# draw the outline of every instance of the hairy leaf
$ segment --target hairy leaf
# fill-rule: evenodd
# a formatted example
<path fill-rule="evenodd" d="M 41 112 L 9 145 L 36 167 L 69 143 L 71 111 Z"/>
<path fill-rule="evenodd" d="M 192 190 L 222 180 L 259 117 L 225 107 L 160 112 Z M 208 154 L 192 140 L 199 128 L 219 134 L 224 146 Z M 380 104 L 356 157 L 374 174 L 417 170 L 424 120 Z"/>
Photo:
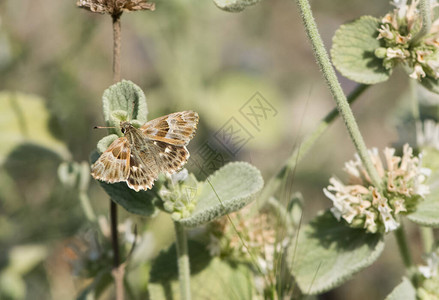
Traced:
<path fill-rule="evenodd" d="M 299 286 L 303 293 L 308 294 L 317 294 L 322 293 L 342 284 L 349 279 L 356 273 L 370 265 L 378 258 L 384 247 L 384 243 L 380 234 L 368 234 L 364 230 L 351 228 L 336 220 L 331 213 L 328 211 L 315 218 L 298 233 L 298 239 L 291 244 L 287 251 L 288 258 L 287 259 L 289 267 Z"/>
<path fill-rule="evenodd" d="M 214 0 L 215 5 L 219 8 L 225 11 L 230 12 L 238 12 L 243 11 L 246 7 L 257 4 L 257 3 L 261 1 L 262 0 Z"/>
<path fill-rule="evenodd" d="M 191 287 L 193 299 L 252 299 L 252 276 L 249 269 L 242 265 L 232 265 L 217 258 L 211 258 L 204 245 L 198 243 L 193 241 L 189 241 L 189 249 L 191 268 Z M 151 271 L 151 277 L 149 285 L 148 284 L 151 299 L 180 299 L 180 287 L 179 287 L 177 262 L 175 244 L 169 250 L 162 252 L 153 264 Z"/>
<path fill-rule="evenodd" d="M 416 299 L 416 291 L 410 280 L 404 277 L 401 283 L 393 289 L 393 291 L 384 299 L 387 300 L 412 300 Z"/>
<path fill-rule="evenodd" d="M 188 227 L 195 227 L 206 223 L 216 218 L 238 210 L 254 200 L 256 193 L 260 191 L 263 185 L 263 180 L 259 170 L 247 163 L 243 162 L 234 162 L 226 165 L 210 176 L 203 184 L 202 190 L 195 208 L 192 215 L 188 218 L 177 221 Z"/>
<path fill-rule="evenodd" d="M 370 16 L 364 16 L 359 19 L 347 24 L 342 25 L 336 32 L 333 39 L 333 45 L 331 50 L 331 54 L 333 63 L 339 72 L 346 77 L 357 82 L 367 84 L 372 84 L 386 81 L 391 73 L 391 70 L 385 69 L 382 65 L 382 60 L 376 57 L 374 53 L 376 48 L 380 47 L 380 42 L 377 38 L 378 34 L 379 20 Z"/>
<path fill-rule="evenodd" d="M 148 114 L 146 99 L 145 95 L 141 89 L 131 81 L 124 80 L 111 86 L 103 92 L 103 108 L 104 116 L 107 126 L 119 126 L 120 121 L 125 120 L 130 120 L 128 121 L 136 120 L 144 124 L 147 120 L 147 112 Z M 112 133 L 119 133 L 114 129 L 109 131 Z"/>

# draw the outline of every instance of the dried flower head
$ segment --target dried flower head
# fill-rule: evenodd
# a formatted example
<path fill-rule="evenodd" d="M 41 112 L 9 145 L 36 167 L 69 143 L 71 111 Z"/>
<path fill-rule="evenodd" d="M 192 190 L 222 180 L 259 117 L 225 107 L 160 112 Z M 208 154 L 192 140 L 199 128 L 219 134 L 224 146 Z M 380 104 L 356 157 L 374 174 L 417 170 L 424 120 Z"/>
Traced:
<path fill-rule="evenodd" d="M 146 0 L 77 0 L 77 6 L 88 10 L 93 12 L 105 14 L 109 14 L 113 16 L 118 16 L 125 11 L 152 10 L 152 12 L 155 8 L 155 4 L 151 3 Z"/>
<path fill-rule="evenodd" d="M 414 40 L 422 25 L 422 20 L 419 14 L 418 8 L 419 0 L 412 0 L 409 5 L 407 0 L 397 0 L 390 2 L 396 7 L 392 12 L 387 14 L 382 18 L 381 23 L 377 29 L 379 33 L 377 39 L 382 40 L 382 47 L 375 49 L 375 55 L 383 60 L 383 66 L 388 69 L 391 69 L 400 63 L 407 67 L 410 72 L 409 77 L 419 80 L 426 77 L 435 79 L 439 79 L 439 19 L 434 22 L 429 33 L 422 39 Z M 437 7 L 437 2 L 432 4 Z"/>
<path fill-rule="evenodd" d="M 376 168 L 385 188 L 381 190 L 373 186 L 369 177 L 358 155 L 356 155 L 355 160 L 345 163 L 345 170 L 349 175 L 349 184 L 345 185 L 339 180 L 333 177 L 330 180 L 330 185 L 322 191 L 333 202 L 332 213 L 339 221 L 342 217 L 352 228 L 364 228 L 371 233 L 392 231 L 399 228 L 398 215 L 402 213 L 409 213 L 416 210 L 417 203 L 429 193 L 429 187 L 424 183 L 431 170 L 421 167 L 420 157 L 413 156 L 413 151 L 407 143 L 403 148 L 403 153 L 402 157 L 395 155 L 395 149 L 387 148 L 383 151 L 386 164 L 386 169 L 376 148 L 369 151 L 372 161 Z"/>

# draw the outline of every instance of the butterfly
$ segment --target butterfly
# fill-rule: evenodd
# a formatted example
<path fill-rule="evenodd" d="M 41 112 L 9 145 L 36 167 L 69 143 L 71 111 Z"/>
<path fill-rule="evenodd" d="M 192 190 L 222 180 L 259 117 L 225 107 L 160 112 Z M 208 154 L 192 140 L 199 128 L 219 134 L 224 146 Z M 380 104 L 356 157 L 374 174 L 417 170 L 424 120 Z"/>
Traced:
<path fill-rule="evenodd" d="M 98 159 L 91 167 L 91 174 L 93 178 L 109 183 L 121 182 L 125 181 L 130 188 L 136 191 L 150 189 L 160 173 L 172 174 L 179 170 L 187 161 L 190 155 L 186 147 L 195 134 L 199 118 L 197 113 L 192 111 L 182 111 L 163 116 L 147 122 L 138 129 L 129 122 L 125 121 L 120 122 L 121 131 L 125 136 L 116 139 Z"/>

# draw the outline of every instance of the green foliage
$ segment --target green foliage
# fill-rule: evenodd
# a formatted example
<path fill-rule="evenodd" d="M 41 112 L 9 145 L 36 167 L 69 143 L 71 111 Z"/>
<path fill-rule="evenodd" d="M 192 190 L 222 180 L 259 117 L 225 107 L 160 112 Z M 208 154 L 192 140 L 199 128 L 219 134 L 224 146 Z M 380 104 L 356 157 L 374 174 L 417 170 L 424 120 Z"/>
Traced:
<path fill-rule="evenodd" d="M 254 5 L 261 1 L 262 0 L 214 0 L 215 5 L 219 8 L 225 11 L 230 12 L 238 12 L 243 11 L 246 7 Z"/>
<path fill-rule="evenodd" d="M 293 241 L 291 245 L 288 249 L 288 265 L 302 292 L 306 294 L 319 294 L 334 288 L 345 282 L 349 279 L 356 273 L 372 264 L 380 255 L 384 247 L 384 243 L 380 234 L 368 234 L 362 229 L 353 229 L 335 219 L 335 217 L 328 211 L 313 219 L 308 225 L 302 227 L 297 240 Z"/>
<path fill-rule="evenodd" d="M 249 269 L 243 265 L 238 264 L 233 265 L 218 258 L 212 258 L 203 244 L 193 241 L 188 241 L 191 276 L 191 288 L 194 299 L 252 299 L 253 284 L 251 274 Z M 152 299 L 179 299 L 180 292 L 178 278 L 178 274 L 176 250 L 175 243 L 169 249 L 160 253 L 153 263 L 150 275 L 149 292 Z"/>
<path fill-rule="evenodd" d="M 213 174 L 204 182 L 194 210 L 191 216 L 187 218 L 179 220 L 178 222 L 189 227 L 195 227 L 209 222 L 214 219 L 240 209 L 255 199 L 256 193 L 260 191 L 263 185 L 263 180 L 259 170 L 247 163 L 243 162 L 235 162 L 226 165 Z"/>
<path fill-rule="evenodd" d="M 0 299 L 24 299 L 26 294 L 26 285 L 23 277 L 34 268 L 38 264 L 46 258 L 47 254 L 47 248 L 41 245 L 20 245 L 12 248 L 9 252 L 9 260 L 6 268 L 0 271 Z"/>
<path fill-rule="evenodd" d="M 10 92 L 0 92 L 0 134 L 1 141 L 0 154 L 0 164 L 4 161 L 6 157 L 13 149 L 22 144 L 33 144 L 51 151 L 60 157 L 67 159 L 70 155 L 64 144 L 54 138 L 49 130 L 49 113 L 42 99 L 34 95 Z"/>
<path fill-rule="evenodd" d="M 410 220 L 418 224 L 423 226 L 434 227 L 439 227 L 439 188 L 435 188 L 426 198 L 425 200 L 419 203 L 415 212 L 407 216 Z"/>
<path fill-rule="evenodd" d="M 404 277 L 401 283 L 393 289 L 393 291 L 384 299 L 387 300 L 412 300 L 416 299 L 416 291 L 410 280 L 405 277 Z"/>
<path fill-rule="evenodd" d="M 147 112 L 148 114 L 146 98 L 142 90 L 136 85 L 130 81 L 124 80 L 111 86 L 103 92 L 103 108 L 104 116 L 107 126 L 114 126 L 118 129 L 120 121 L 127 120 L 131 122 L 135 120 L 143 124 L 147 121 Z M 119 131 L 113 129 L 109 131 L 121 135 Z"/>
<path fill-rule="evenodd" d="M 342 25 L 336 32 L 333 39 L 333 45 L 331 50 L 331 54 L 333 63 L 339 72 L 346 77 L 357 82 L 367 84 L 373 84 L 385 81 L 389 78 L 391 71 L 384 68 L 380 59 L 376 57 L 374 53 L 376 49 L 380 47 L 380 41 L 377 39 L 378 33 L 377 29 L 380 23 L 379 19 L 369 16 L 364 16 L 348 24 Z"/>
<path fill-rule="evenodd" d="M 421 79 L 421 84 L 426 88 L 432 92 L 439 94 L 439 80 L 431 78 L 432 77 L 425 77 Z"/>

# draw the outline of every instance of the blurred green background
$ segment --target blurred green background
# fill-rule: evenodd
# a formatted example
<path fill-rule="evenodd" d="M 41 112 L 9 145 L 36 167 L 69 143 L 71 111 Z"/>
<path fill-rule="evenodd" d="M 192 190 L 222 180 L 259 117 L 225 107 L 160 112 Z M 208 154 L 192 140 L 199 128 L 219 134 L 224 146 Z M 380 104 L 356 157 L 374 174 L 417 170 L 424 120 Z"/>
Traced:
<path fill-rule="evenodd" d="M 52 1 L 1 0 L 0 5 L 0 299 L 72 299 L 91 281 L 82 279 L 75 271 L 75 262 L 84 247 L 84 236 L 96 230 L 85 214 L 80 198 L 86 194 L 96 215 L 108 218 L 108 198 L 96 182 L 91 181 L 84 191 L 74 178 L 61 180 L 57 171 L 61 162 L 87 162 L 99 139 L 105 135 L 105 131 L 93 130 L 95 125 L 104 125 L 101 109 L 101 94 L 112 82 L 112 37 L 111 18 L 77 8 L 74 0 Z M 131 80 L 142 88 L 147 96 L 150 119 L 175 111 L 190 109 L 197 111 L 201 117 L 198 132 L 188 149 L 193 153 L 208 143 L 228 159 L 249 161 L 260 169 L 266 180 L 274 175 L 305 136 L 315 128 L 322 117 L 335 106 L 316 65 L 298 15 L 294 1 L 266 0 L 237 14 L 222 12 L 209 0 L 157 0 L 155 12 L 124 13 L 122 17 L 122 78 Z M 332 173 L 343 177 L 342 164 L 353 157 L 353 147 L 341 122 L 337 121 L 317 143 L 296 170 L 292 190 L 302 192 L 305 200 L 305 222 L 332 203 L 321 193 Z M 406 77 L 396 72 L 389 82 L 375 86 L 368 90 L 354 106 L 354 111 L 368 146 L 382 148 L 398 140 L 396 125 L 407 103 L 403 100 L 407 85 Z M 384 253 L 376 263 L 343 286 L 319 298 L 324 299 L 381 299 L 401 280 L 402 268 L 392 236 L 388 236 L 389 242 Z M 383 16 L 390 8 L 388 1 L 324 0 L 312 2 L 315 16 L 327 48 L 331 47 L 331 38 L 338 26 L 362 15 Z M 128 217 L 138 224 L 139 232 L 147 232 L 153 241 L 143 253 L 147 259 L 168 245 L 174 240 L 171 221 L 160 215 L 151 221 L 131 216 L 121 209 L 121 223 Z M 215 136 L 233 117 L 253 138 L 233 155 L 215 141 Z M 254 128 L 239 111 L 257 91 L 277 111 L 276 115 L 263 120 L 260 127 Z M 409 230 L 411 244 L 417 254 L 419 241 L 416 231 Z M 356 87 L 353 82 L 340 78 L 346 93 Z M 145 290 L 141 277 L 134 280 Z M 111 298 L 111 291 L 103 295 L 104 299 Z M 67 166 L 71 172 L 77 165 L 71 164 Z"/>

